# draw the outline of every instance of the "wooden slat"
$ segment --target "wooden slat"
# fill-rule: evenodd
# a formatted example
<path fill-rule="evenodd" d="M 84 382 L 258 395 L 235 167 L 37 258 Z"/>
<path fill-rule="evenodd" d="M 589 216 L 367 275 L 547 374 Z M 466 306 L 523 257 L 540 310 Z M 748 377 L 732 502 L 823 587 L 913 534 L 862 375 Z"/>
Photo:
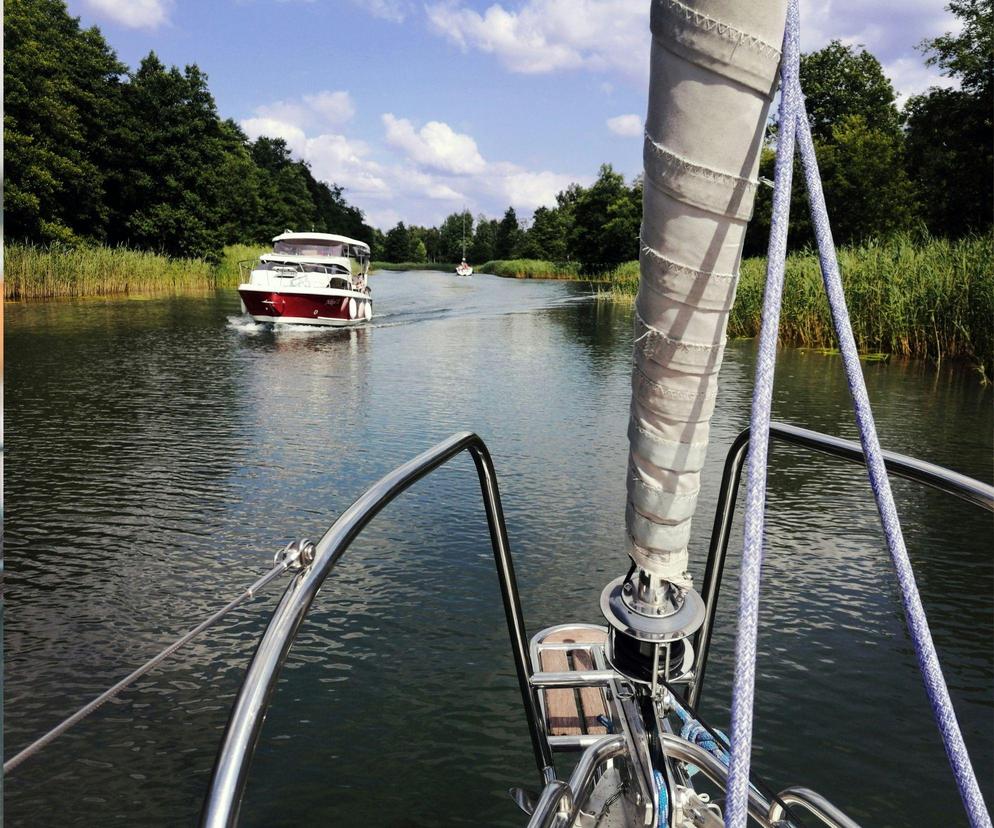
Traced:
<path fill-rule="evenodd" d="M 607 711 L 603 689 L 589 687 L 579 689 L 580 704 L 583 710 L 577 705 L 577 694 L 571 689 L 554 689 L 545 691 L 549 734 L 556 735 L 606 734 L 607 730 L 597 719 Z M 548 650 L 540 653 L 542 671 L 553 672 L 593 669 L 593 659 L 589 649 L 578 648 L 574 650 Z M 579 628 L 567 628 L 550 633 L 541 643 L 603 644 L 607 638 L 604 631 Z M 571 657 L 573 666 L 569 666 Z"/>
<path fill-rule="evenodd" d="M 572 689 L 546 689 L 546 711 L 549 733 L 553 735 L 582 735 L 581 722 L 575 694 Z M 542 670 L 546 672 L 565 672 L 570 670 L 566 651 L 545 651 L 540 654 Z"/>
<path fill-rule="evenodd" d="M 585 732 L 589 734 L 607 734 L 607 728 L 598 720 L 598 716 L 606 716 L 607 712 L 603 689 L 594 687 L 584 687 L 579 690 Z M 575 669 L 580 670 L 594 670 L 593 660 L 589 650 L 576 650 L 572 652 Z"/>

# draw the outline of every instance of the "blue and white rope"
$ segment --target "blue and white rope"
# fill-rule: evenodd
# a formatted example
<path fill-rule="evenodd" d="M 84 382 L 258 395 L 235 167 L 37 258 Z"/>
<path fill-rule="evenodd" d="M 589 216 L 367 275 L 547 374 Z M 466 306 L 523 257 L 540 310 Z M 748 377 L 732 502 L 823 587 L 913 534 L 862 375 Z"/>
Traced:
<path fill-rule="evenodd" d="M 876 430 L 850 322 L 799 77 L 799 30 L 797 0 L 789 0 L 781 72 L 781 96 L 772 222 L 768 257 L 767 278 L 752 415 L 744 543 L 732 709 L 732 737 L 728 795 L 725 813 L 725 828 L 746 828 L 751 743 L 759 595 L 765 503 L 766 467 L 778 324 L 784 274 L 795 134 L 804 170 L 823 278 L 841 351 L 871 483 L 890 553 L 897 573 L 909 629 L 928 694 L 970 823 L 973 828 L 991 828 L 992 824 L 971 763 L 940 666 L 903 537 Z"/>

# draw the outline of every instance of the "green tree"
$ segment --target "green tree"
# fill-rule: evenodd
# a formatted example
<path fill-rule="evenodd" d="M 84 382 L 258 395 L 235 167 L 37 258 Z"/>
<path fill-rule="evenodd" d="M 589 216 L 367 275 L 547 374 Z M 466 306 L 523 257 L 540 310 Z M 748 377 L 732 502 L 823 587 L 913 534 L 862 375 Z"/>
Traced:
<path fill-rule="evenodd" d="M 825 192 L 826 204 L 832 219 L 833 236 L 837 244 L 849 244 L 876 236 L 887 236 L 899 231 L 910 229 L 917 216 L 916 190 L 903 167 L 903 141 L 901 136 L 884 129 L 873 129 L 860 114 L 844 117 L 832 130 L 832 141 L 819 145 L 819 164 Z M 802 216 L 807 217 L 806 206 Z"/>
<path fill-rule="evenodd" d="M 263 242 L 287 230 L 299 231 L 318 230 L 317 223 L 318 217 L 308 180 L 310 171 L 300 162 L 294 161 L 288 147 L 283 139 L 260 136 L 250 147 L 252 157 L 261 174 L 260 194 L 263 205 L 251 234 L 254 240 Z"/>
<path fill-rule="evenodd" d="M 403 222 L 399 222 L 396 226 L 387 232 L 385 236 L 383 258 L 389 262 L 411 262 L 413 254 L 410 234 Z"/>
<path fill-rule="evenodd" d="M 896 105 L 896 97 L 892 84 L 885 75 L 879 62 L 873 55 L 861 47 L 846 46 L 836 39 L 822 49 L 801 56 L 800 77 L 813 136 L 823 141 L 831 141 L 833 128 L 848 116 L 862 116 L 870 129 L 895 133 L 900 131 L 900 117 Z"/>
<path fill-rule="evenodd" d="M 971 232 L 980 232 L 991 226 L 994 209 L 994 152 L 991 147 L 994 130 L 994 17 L 991 0 L 957 0 L 946 7 L 963 21 L 959 34 L 948 34 L 920 44 L 927 55 L 927 64 L 940 66 L 944 74 L 959 81 L 960 89 L 934 89 L 909 99 L 904 110 L 907 125 L 906 168 L 922 194 L 922 206 L 926 223 L 932 233 L 956 237 Z"/>
<path fill-rule="evenodd" d="M 369 242 L 371 249 L 371 255 L 372 259 L 384 260 L 385 250 L 385 234 L 378 228 L 370 228 Z"/>
<path fill-rule="evenodd" d="M 61 0 L 7 0 L 4 5 L 4 152 L 5 156 L 4 209 L 6 237 L 45 243 L 55 241 L 71 242 L 81 238 L 104 240 L 111 214 L 106 199 L 107 175 L 115 157 L 113 133 L 122 116 L 120 76 L 125 70 L 96 28 L 81 30 L 78 19 L 70 17 Z"/>
<path fill-rule="evenodd" d="M 498 222 L 481 215 L 477 219 L 476 229 L 470 250 L 470 256 L 471 260 L 481 264 L 496 258 L 496 242 Z"/>
<path fill-rule="evenodd" d="M 423 240 L 418 238 L 413 246 L 411 260 L 415 262 L 422 263 L 427 261 L 427 249 Z"/>
<path fill-rule="evenodd" d="M 568 260 L 568 241 L 569 225 L 564 211 L 558 208 L 550 208 L 542 206 L 535 210 L 531 226 L 527 231 L 520 247 L 520 255 L 525 258 L 544 259 L 559 262 Z"/>
<path fill-rule="evenodd" d="M 578 191 L 572 204 L 573 222 L 569 245 L 576 258 L 589 268 L 599 270 L 638 257 L 638 230 L 641 219 L 641 185 L 626 186 L 623 176 L 616 172 L 610 164 L 601 165 L 598 178 L 590 188 Z"/>
<path fill-rule="evenodd" d="M 450 262 L 458 262 L 462 258 L 464 241 L 468 252 L 473 237 L 474 221 L 472 214 L 467 210 L 446 216 L 439 230 L 439 246 L 437 254 L 439 261 Z"/>
<path fill-rule="evenodd" d="M 508 207 L 496 230 L 494 255 L 496 259 L 508 259 L 512 257 L 519 243 L 521 232 L 514 207 Z"/>
<path fill-rule="evenodd" d="M 232 153 L 238 153 L 239 137 L 220 120 L 204 74 L 195 66 L 167 69 L 152 52 L 142 62 L 123 89 L 127 117 L 122 134 L 120 155 L 122 163 L 115 202 L 120 219 L 114 224 L 112 240 L 173 255 L 218 259 L 224 242 L 225 202 L 228 186 L 223 176 Z"/>

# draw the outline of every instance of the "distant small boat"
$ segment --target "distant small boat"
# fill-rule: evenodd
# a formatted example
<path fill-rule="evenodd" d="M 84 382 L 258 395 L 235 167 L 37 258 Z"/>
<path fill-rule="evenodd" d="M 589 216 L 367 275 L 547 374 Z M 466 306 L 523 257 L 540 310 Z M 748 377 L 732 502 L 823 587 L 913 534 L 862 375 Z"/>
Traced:
<path fill-rule="evenodd" d="M 255 262 L 240 262 L 240 269 L 250 269 L 248 281 L 240 284 L 238 290 L 244 311 L 255 321 L 264 323 L 327 326 L 345 326 L 363 323 L 372 318 L 372 297 L 367 282 L 371 249 L 363 242 L 342 236 L 322 233 L 296 233 L 287 231 L 273 239 L 273 252 L 264 254 Z"/>
<path fill-rule="evenodd" d="M 463 277 L 471 276 L 473 273 L 473 268 L 467 263 L 466 258 L 465 229 L 465 208 L 462 215 L 462 259 L 460 264 L 455 269 L 456 275 Z"/>

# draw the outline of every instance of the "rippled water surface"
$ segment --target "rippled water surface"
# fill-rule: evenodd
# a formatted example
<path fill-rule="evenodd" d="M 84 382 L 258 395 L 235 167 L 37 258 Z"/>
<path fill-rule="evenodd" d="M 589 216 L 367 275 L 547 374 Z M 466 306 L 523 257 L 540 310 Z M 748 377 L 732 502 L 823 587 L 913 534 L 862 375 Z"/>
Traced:
<path fill-rule="evenodd" d="M 497 466 L 529 631 L 566 620 L 600 622 L 597 601 L 602 585 L 623 571 L 623 504 L 632 309 L 592 300 L 582 286 L 424 273 L 384 273 L 374 276 L 377 319 L 352 331 L 266 331 L 240 321 L 235 292 L 169 298 L 16 305 L 7 307 L 5 747 L 8 756 L 256 579 L 288 539 L 319 535 L 362 490 L 388 470 L 458 429 L 474 429 L 488 442 Z M 466 456 L 416 486 L 377 518 L 319 595 L 282 676 L 255 760 L 242 813 L 244 826 L 523 824 L 505 790 L 535 782 L 472 461 Z M 775 788 L 797 783 L 820 791 L 869 826 L 965 825 L 917 671 L 894 578 L 862 470 L 779 446 L 773 458 L 758 670 L 757 766 Z M 195 822 L 228 710 L 277 592 L 272 589 L 6 779 L 4 817 L 8 825 L 187 825 Z M 898 503 L 933 633 L 986 796 L 994 776 L 994 573 L 989 516 L 947 497 L 897 481 Z M 992 397 L 966 372 L 899 362 L 864 366 L 883 444 L 988 481 L 991 475 Z M 792 350 L 780 355 L 775 406 L 776 417 L 840 436 L 855 435 L 839 358 Z M 747 420 L 753 373 L 753 342 L 730 346 L 692 554 L 701 573 L 724 451 Z M 735 532 L 703 706 L 715 724 L 726 727 L 739 530 Z"/>

